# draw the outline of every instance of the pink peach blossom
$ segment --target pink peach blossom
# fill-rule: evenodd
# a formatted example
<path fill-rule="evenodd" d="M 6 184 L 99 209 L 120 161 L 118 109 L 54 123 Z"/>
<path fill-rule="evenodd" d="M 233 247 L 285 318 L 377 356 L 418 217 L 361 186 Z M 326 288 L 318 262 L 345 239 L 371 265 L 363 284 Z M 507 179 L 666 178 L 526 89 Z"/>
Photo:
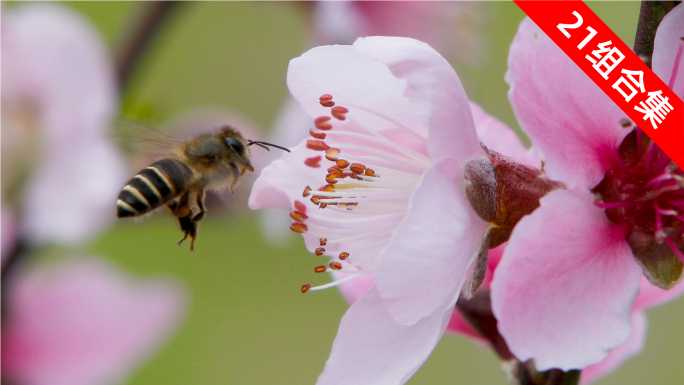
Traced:
<path fill-rule="evenodd" d="M 174 281 L 133 278 L 102 260 L 91 258 L 64 260 L 54 267 L 34 269 L 13 275 L 2 287 L 9 293 L 5 304 L 7 317 L 2 324 L 2 379 L 29 385 L 81 385 L 115 383 L 120 382 L 157 349 L 181 323 L 187 300 L 185 290 Z"/>
<path fill-rule="evenodd" d="M 4 10 L 2 14 L 2 175 L 3 203 L 22 207 L 17 211 L 20 230 L 29 242 L 77 244 L 101 230 L 115 218 L 112 207 L 126 174 L 123 161 L 109 137 L 109 120 L 116 111 L 118 98 L 113 67 L 107 55 L 105 46 L 91 25 L 77 15 L 56 4 L 30 4 Z"/>
<path fill-rule="evenodd" d="M 457 61 L 473 64 L 479 60 L 485 41 L 476 33 L 481 20 L 479 6 L 474 3 L 456 2 L 405 1 L 397 2 L 367 1 L 317 1 L 306 3 L 311 9 L 309 46 L 337 44 L 352 44 L 358 37 L 371 36 L 397 36 L 410 37 L 427 43 L 447 57 Z M 287 97 L 274 122 L 270 141 L 288 147 L 294 147 L 308 136 L 308 130 L 313 123 L 311 118 L 292 97 Z M 289 238 L 293 234 L 286 229 L 290 219 L 281 215 L 278 209 L 261 209 L 262 224 L 270 242 L 279 243 Z M 279 159 L 281 154 L 271 153 L 271 160 Z"/>
<path fill-rule="evenodd" d="M 518 223 L 511 236 L 492 283 L 492 304 L 499 328 L 513 353 L 522 361 L 534 358 L 537 369 L 580 369 L 610 358 L 609 353 L 614 350 L 616 362 L 641 349 L 644 328 L 643 307 L 648 305 L 637 300 L 640 289 L 644 292 L 643 276 L 665 287 L 672 287 L 677 281 L 657 277 L 642 258 L 644 248 L 667 256 L 675 265 L 684 248 L 681 230 L 684 208 L 681 203 L 684 192 L 678 184 L 683 174 L 652 142 L 645 147 L 639 128 L 634 129 L 624 113 L 531 21 L 527 19 L 522 22 L 510 50 L 507 81 L 510 85 L 509 98 L 521 126 L 546 160 L 545 170 L 551 178 L 564 183 L 567 188 L 554 191 L 540 200 L 541 207 Z M 680 4 L 663 21 L 658 31 L 652 66 L 659 76 L 682 96 L 679 86 L 684 68 L 682 53 L 684 30 L 684 7 Z M 655 297 L 665 297 L 671 294 L 661 293 Z M 617 364 L 608 362 L 607 368 Z"/>
<path fill-rule="evenodd" d="M 471 209 L 465 194 L 465 165 L 472 160 L 486 158 L 476 134 L 469 103 L 458 78 L 448 62 L 426 44 L 407 38 L 372 37 L 358 40 L 351 46 L 326 46 L 315 48 L 291 62 L 288 72 L 288 88 L 316 125 L 311 134 L 315 139 L 306 140 L 266 168 L 255 183 L 250 200 L 250 208 L 276 207 L 291 210 L 292 229 L 303 234 L 308 250 L 331 257 L 330 267 L 318 271 L 334 270 L 347 275 L 343 279 L 321 288 L 372 275 L 375 283 L 372 289 L 350 307 L 343 319 L 329 359 L 318 383 L 403 383 L 421 366 L 443 334 L 472 264 L 477 255 L 489 226 Z M 326 172 L 331 165 L 338 169 Z"/>

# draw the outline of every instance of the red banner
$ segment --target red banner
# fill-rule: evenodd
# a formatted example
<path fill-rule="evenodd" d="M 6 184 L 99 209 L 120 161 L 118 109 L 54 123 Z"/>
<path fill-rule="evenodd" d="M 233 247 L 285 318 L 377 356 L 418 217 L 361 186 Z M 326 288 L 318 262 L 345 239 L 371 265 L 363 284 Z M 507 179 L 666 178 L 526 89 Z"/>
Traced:
<path fill-rule="evenodd" d="M 623 42 L 598 17 L 583 1 L 514 1 L 614 102 L 680 167 L 684 169 L 684 102 Z"/>

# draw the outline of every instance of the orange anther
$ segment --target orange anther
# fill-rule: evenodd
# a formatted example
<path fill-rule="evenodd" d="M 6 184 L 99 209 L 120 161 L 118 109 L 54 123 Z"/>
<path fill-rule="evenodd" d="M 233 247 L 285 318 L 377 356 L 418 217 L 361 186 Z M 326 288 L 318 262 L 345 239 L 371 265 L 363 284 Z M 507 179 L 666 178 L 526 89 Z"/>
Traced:
<path fill-rule="evenodd" d="M 329 263 L 329 267 L 334 270 L 341 270 L 342 268 L 342 264 L 338 262 L 334 261 Z"/>
<path fill-rule="evenodd" d="M 343 121 L 346 120 L 346 116 L 345 116 L 349 111 L 347 108 L 339 106 L 338 106 L 331 108 L 331 112 L 332 116 L 339 120 Z"/>
<path fill-rule="evenodd" d="M 340 149 L 334 148 L 330 148 L 326 149 L 326 159 L 336 162 L 338 160 L 339 160 L 337 156 L 341 151 Z"/>
<path fill-rule="evenodd" d="M 365 165 L 358 163 L 352 163 L 349 167 L 350 170 L 355 173 L 359 174 L 364 172 L 366 168 Z"/>
<path fill-rule="evenodd" d="M 304 162 L 306 166 L 314 168 L 319 168 L 320 166 L 320 162 L 322 158 L 321 156 L 316 156 L 314 157 L 306 158 Z"/>
<path fill-rule="evenodd" d="M 328 174 L 329 173 L 337 175 L 339 177 L 343 177 L 344 173 L 343 171 L 336 166 L 334 166 L 327 169 Z"/>
<path fill-rule="evenodd" d="M 322 273 L 326 271 L 328 271 L 327 270 L 326 266 L 316 266 L 314 270 L 315 273 Z"/>
<path fill-rule="evenodd" d="M 311 199 L 312 202 L 317 205 L 320 204 L 321 198 L 320 196 L 313 196 Z"/>
<path fill-rule="evenodd" d="M 341 260 L 344 260 L 349 257 L 349 253 L 347 252 L 344 252 L 340 253 L 338 258 Z"/>
<path fill-rule="evenodd" d="M 294 207 L 296 210 L 301 212 L 304 213 L 306 212 L 306 207 L 303 203 L 298 201 L 294 201 Z"/>
<path fill-rule="evenodd" d="M 319 209 L 321 209 L 326 208 L 328 204 L 324 202 L 322 202 L 321 204 L 320 202 Z"/>
<path fill-rule="evenodd" d="M 308 186 L 304 189 L 303 193 L 303 197 L 307 197 L 311 194 L 309 193 L 313 190 Z"/>
<path fill-rule="evenodd" d="M 315 254 L 319 256 L 323 255 L 325 253 L 325 249 L 321 247 L 320 247 L 315 250 Z"/>
<path fill-rule="evenodd" d="M 325 246 L 327 243 L 327 238 L 320 238 L 319 241 L 320 246 Z"/>
<path fill-rule="evenodd" d="M 334 190 L 334 185 L 332 184 L 326 184 L 326 185 L 319 189 L 319 191 L 330 192 Z"/>
<path fill-rule="evenodd" d="M 331 173 L 327 174 L 325 179 L 327 183 L 333 184 L 335 183 L 337 178 L 338 178 L 338 175 L 334 173 Z"/>
<path fill-rule="evenodd" d="M 301 291 L 302 293 L 306 293 L 311 287 L 311 285 L 309 284 L 304 284 L 303 286 L 302 284 Z"/>
<path fill-rule="evenodd" d="M 313 129 L 310 129 L 309 134 L 313 137 L 317 139 L 321 139 L 322 140 L 326 138 L 326 134 L 323 132 L 317 131 Z"/>
<path fill-rule="evenodd" d="M 326 151 L 331 148 L 321 140 L 309 139 L 307 141 L 306 147 L 309 149 L 316 151 Z"/>
<path fill-rule="evenodd" d="M 303 233 L 307 231 L 308 231 L 308 226 L 305 224 L 301 222 L 293 222 L 291 226 L 290 227 L 291 230 L 298 233 Z"/>
<path fill-rule="evenodd" d="M 290 213 L 290 216 L 294 221 L 299 222 L 304 222 L 308 217 L 305 213 L 298 211 L 295 210 Z"/>
<path fill-rule="evenodd" d="M 347 160 L 341 159 L 340 159 L 336 162 L 337 168 L 338 166 L 341 170 L 342 169 L 346 168 L 350 164 Z"/>
<path fill-rule="evenodd" d="M 375 176 L 375 171 L 369 168 L 366 168 L 365 173 L 365 175 L 370 176 Z"/>
<path fill-rule="evenodd" d="M 328 122 L 332 119 L 331 118 L 326 116 L 321 116 L 323 117 L 319 117 L 314 120 L 315 127 L 319 129 L 319 130 L 323 130 L 325 131 L 330 130 L 334 127 Z"/>

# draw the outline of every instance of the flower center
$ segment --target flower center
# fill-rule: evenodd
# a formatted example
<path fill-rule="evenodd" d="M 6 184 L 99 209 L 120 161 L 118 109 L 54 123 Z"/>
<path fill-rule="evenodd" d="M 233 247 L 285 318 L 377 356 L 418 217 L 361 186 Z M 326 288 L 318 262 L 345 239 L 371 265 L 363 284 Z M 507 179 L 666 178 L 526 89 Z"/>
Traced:
<path fill-rule="evenodd" d="M 604 178 L 592 191 L 597 199 L 597 206 L 605 209 L 606 216 L 613 223 L 627 227 L 627 241 L 650 281 L 660 287 L 667 288 L 671 287 L 681 278 L 684 243 L 684 175 L 671 159 L 637 127 L 625 138 L 615 154 L 616 166 L 605 174 Z"/>
<path fill-rule="evenodd" d="M 326 285 L 312 287 L 308 284 L 302 286 L 302 292 L 324 289 L 372 272 L 376 258 L 382 248 L 387 245 L 393 232 L 406 214 L 410 198 L 424 170 L 433 163 L 426 153 L 415 146 L 417 136 L 425 145 L 426 139 L 419 136 L 415 131 L 372 109 L 359 107 L 350 116 L 348 108 L 337 105 L 330 94 L 320 96 L 320 105 L 330 108 L 330 116 L 321 116 L 314 120 L 315 129 L 310 130 L 311 139 L 307 140 L 307 149 L 320 153 L 304 160 L 305 165 L 314 168 L 327 167 L 327 173 L 318 188 L 314 189 L 307 185 L 302 195 L 321 209 L 325 209 L 325 213 L 307 213 L 305 204 L 297 201 L 290 215 L 293 220 L 291 230 L 311 236 L 318 240 L 315 255 L 325 255 L 334 259 L 327 265 L 317 266 L 313 271 L 320 273 L 332 270 L 351 275 Z M 371 121 L 376 122 L 386 128 L 378 131 Z M 355 119 L 356 114 L 362 118 Z"/>

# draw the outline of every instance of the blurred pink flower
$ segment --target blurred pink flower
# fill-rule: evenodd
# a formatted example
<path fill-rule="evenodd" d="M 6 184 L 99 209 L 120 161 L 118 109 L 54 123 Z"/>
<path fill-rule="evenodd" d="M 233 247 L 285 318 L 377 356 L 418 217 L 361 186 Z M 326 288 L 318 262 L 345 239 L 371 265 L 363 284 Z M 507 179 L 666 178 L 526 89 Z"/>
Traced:
<path fill-rule="evenodd" d="M 541 207 L 518 223 L 509 241 L 492 283 L 492 306 L 501 332 L 513 353 L 522 361 L 533 358 L 538 370 L 583 368 L 601 361 L 615 348 L 617 362 L 641 348 L 644 328 L 642 308 L 663 299 L 635 303 L 645 276 L 662 287 L 672 287 L 679 279 L 677 266 L 684 250 L 684 217 L 682 173 L 653 143 L 646 145 L 639 129 L 634 130 L 626 116 L 530 19 L 522 22 L 510 50 L 507 81 L 510 85 L 509 98 L 521 126 L 544 156 L 549 177 L 564 183 L 568 188 L 554 191 L 540 200 Z M 680 4 L 663 20 L 656 37 L 653 66 L 657 74 L 682 97 L 681 75 L 684 71 L 682 52 L 684 29 L 684 7 Z M 679 288 L 675 293 L 659 293 L 660 298 L 681 293 Z"/>
<path fill-rule="evenodd" d="M 72 259 L 51 268 L 36 269 L 13 276 L 4 288 L 9 289 L 4 303 L 2 331 L 2 379 L 28 385 L 81 385 L 115 383 L 120 382 L 156 350 L 181 323 L 187 300 L 185 290 L 172 280 L 133 279 L 118 269 L 99 259 Z"/>
<path fill-rule="evenodd" d="M 478 253 L 489 226 L 471 209 L 465 194 L 465 164 L 473 160 L 486 159 L 475 132 L 470 106 L 459 79 L 447 61 L 426 44 L 407 38 L 374 37 L 357 40 L 353 46 L 327 46 L 315 48 L 289 63 L 288 80 L 289 90 L 316 124 L 312 136 L 266 168 L 255 183 L 250 200 L 250 208 L 276 207 L 291 210 L 292 229 L 303 234 L 308 250 L 332 257 L 329 267 L 319 266 L 316 271 L 334 270 L 348 274 L 345 278 L 322 288 L 373 275 L 375 286 L 349 309 L 343 319 L 329 359 L 318 383 L 403 383 L 422 365 L 443 334 L 470 267 Z M 306 185 L 323 188 L 311 191 Z"/>
<path fill-rule="evenodd" d="M 351 44 L 358 38 L 368 36 L 396 36 L 413 38 L 427 43 L 448 58 L 472 64 L 478 61 L 485 42 L 478 32 L 482 19 L 478 4 L 469 2 L 407 1 L 318 1 L 309 3 L 313 7 L 311 38 L 312 45 Z"/>
<path fill-rule="evenodd" d="M 78 243 L 104 228 L 114 217 L 113 203 L 126 175 L 123 161 L 108 137 L 109 120 L 117 109 L 117 92 L 114 73 L 104 45 L 93 28 L 85 20 L 61 6 L 53 4 L 30 4 L 2 10 L 2 197 L 4 205 L 21 206 L 17 210 L 20 230 L 30 242 Z"/>

